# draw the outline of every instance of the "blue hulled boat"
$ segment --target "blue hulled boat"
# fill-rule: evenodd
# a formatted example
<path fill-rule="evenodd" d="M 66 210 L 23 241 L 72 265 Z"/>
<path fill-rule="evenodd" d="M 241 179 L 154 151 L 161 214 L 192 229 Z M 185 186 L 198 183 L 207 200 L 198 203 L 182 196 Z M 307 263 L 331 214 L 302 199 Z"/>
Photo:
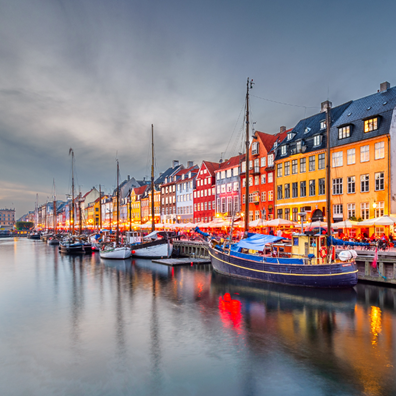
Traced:
<path fill-rule="evenodd" d="M 209 247 L 209 252 L 214 270 L 225 275 L 259 281 L 298 286 L 328 288 L 343 288 L 352 287 L 357 284 L 357 266 L 354 259 L 355 255 L 353 251 L 343 257 L 344 261 L 327 254 L 327 238 L 323 235 L 313 235 L 297 234 L 293 236 L 291 241 L 276 236 L 257 234 L 250 234 L 250 236 L 233 245 L 220 245 L 218 241 L 212 240 Z"/>

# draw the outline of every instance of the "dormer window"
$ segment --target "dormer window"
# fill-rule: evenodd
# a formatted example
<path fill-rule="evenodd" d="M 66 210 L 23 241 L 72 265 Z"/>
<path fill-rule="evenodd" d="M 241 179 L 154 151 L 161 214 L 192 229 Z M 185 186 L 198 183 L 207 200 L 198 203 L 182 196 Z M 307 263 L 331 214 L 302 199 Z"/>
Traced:
<path fill-rule="evenodd" d="M 317 135 L 315 136 L 314 137 L 314 146 L 319 146 L 321 143 L 322 139 L 322 135 Z"/>
<path fill-rule="evenodd" d="M 182 178 L 183 181 L 185 177 L 185 176 L 183 173 Z"/>
<path fill-rule="evenodd" d="M 350 137 L 350 125 L 338 128 L 338 138 L 340 139 L 344 139 Z"/>
<path fill-rule="evenodd" d="M 259 154 L 259 146 L 258 142 L 253 142 L 252 145 L 252 155 L 256 155 Z"/>
<path fill-rule="evenodd" d="M 282 146 L 281 147 L 281 154 L 282 156 L 287 154 L 287 147 L 288 146 L 284 145 Z"/>
<path fill-rule="evenodd" d="M 189 172 L 188 177 L 189 178 L 191 178 L 191 172 Z"/>
<path fill-rule="evenodd" d="M 320 123 L 320 129 L 322 130 L 326 129 L 326 121 L 324 120 L 323 119 Z"/>
<path fill-rule="evenodd" d="M 169 183 L 168 182 L 168 179 L 166 177 L 165 179 L 165 184 Z"/>
<path fill-rule="evenodd" d="M 365 133 L 373 131 L 378 129 L 378 117 L 373 118 L 369 119 L 368 119 L 364 121 L 364 131 Z"/>
<path fill-rule="evenodd" d="M 278 145 L 278 144 L 277 140 L 274 144 L 274 148 L 276 149 Z"/>
<path fill-rule="evenodd" d="M 268 157 L 268 166 L 271 167 L 274 165 L 274 158 L 273 154 L 270 154 Z"/>
<path fill-rule="evenodd" d="M 311 128 L 310 127 L 306 127 L 304 131 L 305 134 L 310 132 L 311 130 Z"/>
<path fill-rule="evenodd" d="M 291 140 L 294 136 L 295 135 L 291 132 L 290 131 L 287 135 L 287 140 Z"/>
<path fill-rule="evenodd" d="M 302 142 L 300 141 L 299 140 L 296 144 L 296 149 L 297 153 L 301 152 L 301 148 Z"/>

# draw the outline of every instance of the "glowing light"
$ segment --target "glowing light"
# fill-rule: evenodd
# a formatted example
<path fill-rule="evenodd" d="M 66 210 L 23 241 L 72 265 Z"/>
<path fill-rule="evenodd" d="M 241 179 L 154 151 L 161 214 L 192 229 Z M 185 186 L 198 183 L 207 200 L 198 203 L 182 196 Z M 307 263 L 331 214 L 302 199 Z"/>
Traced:
<path fill-rule="evenodd" d="M 378 340 L 378 337 L 382 330 L 382 326 L 381 309 L 378 307 L 373 306 L 371 307 L 370 320 L 370 325 L 372 336 L 372 345 L 376 345 Z"/>

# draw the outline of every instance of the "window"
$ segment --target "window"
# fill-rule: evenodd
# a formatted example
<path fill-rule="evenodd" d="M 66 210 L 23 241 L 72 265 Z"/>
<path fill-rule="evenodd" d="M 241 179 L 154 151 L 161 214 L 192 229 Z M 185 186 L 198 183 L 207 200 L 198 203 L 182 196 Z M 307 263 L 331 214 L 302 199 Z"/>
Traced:
<path fill-rule="evenodd" d="M 314 137 L 314 146 L 319 146 L 321 144 L 322 136 L 323 135 L 317 135 L 315 136 Z"/>
<path fill-rule="evenodd" d="M 341 204 L 335 204 L 337 205 L 333 205 L 333 216 L 336 217 L 341 217 L 340 215 L 344 214 L 343 213 L 343 205 Z"/>
<path fill-rule="evenodd" d="M 298 184 L 297 182 L 293 182 L 292 185 L 292 198 L 297 198 L 298 196 Z"/>
<path fill-rule="evenodd" d="M 305 197 L 306 195 L 306 181 L 301 181 L 300 184 L 300 197 Z"/>
<path fill-rule="evenodd" d="M 265 167 L 266 165 L 266 157 L 261 157 L 261 167 Z"/>
<path fill-rule="evenodd" d="M 221 186 L 221 193 L 225 193 L 226 191 L 226 186 L 227 185 L 223 184 Z"/>
<path fill-rule="evenodd" d="M 291 140 L 293 138 L 294 134 L 290 132 L 287 134 L 287 140 Z"/>
<path fill-rule="evenodd" d="M 221 213 L 225 213 L 226 211 L 226 200 L 225 198 L 221 198 Z"/>
<path fill-rule="evenodd" d="M 260 218 L 260 212 L 261 211 L 257 210 L 255 212 L 255 220 L 261 219 Z"/>
<path fill-rule="evenodd" d="M 267 175 L 263 174 L 261 176 L 261 184 L 265 184 L 266 182 L 266 176 Z"/>
<path fill-rule="evenodd" d="M 264 202 L 266 201 L 266 192 L 265 191 L 261 193 L 261 201 Z"/>
<path fill-rule="evenodd" d="M 310 180 L 309 183 L 309 194 L 310 196 L 314 196 L 316 195 L 315 188 L 315 180 Z"/>
<path fill-rule="evenodd" d="M 380 173 L 375 173 L 375 191 L 384 190 L 384 172 L 378 172 Z"/>
<path fill-rule="evenodd" d="M 365 220 L 369 219 L 369 203 L 361 203 L 361 216 L 363 220 Z"/>
<path fill-rule="evenodd" d="M 321 130 L 326 129 L 326 121 L 324 120 L 323 119 L 320 123 L 320 128 Z"/>
<path fill-rule="evenodd" d="M 283 217 L 287 220 L 290 220 L 290 210 L 289 208 L 285 208 L 285 217 Z"/>
<path fill-rule="evenodd" d="M 259 153 L 259 146 L 258 142 L 253 142 L 252 145 L 252 155 L 255 155 Z"/>
<path fill-rule="evenodd" d="M 284 198 L 286 199 L 289 199 L 290 197 L 290 184 L 288 183 L 289 184 L 285 184 L 284 191 L 284 196 L 285 194 Z"/>
<path fill-rule="evenodd" d="M 378 202 L 375 210 L 375 217 L 380 217 L 384 215 L 384 202 L 382 201 L 383 202 Z"/>
<path fill-rule="evenodd" d="M 318 157 L 318 170 L 325 169 L 325 154 L 323 153 L 324 154 L 319 154 Z"/>
<path fill-rule="evenodd" d="M 271 190 L 272 191 L 268 191 L 268 201 L 273 201 L 273 191 Z"/>
<path fill-rule="evenodd" d="M 282 219 L 283 211 L 282 209 L 278 209 L 277 212 L 277 217 L 278 219 Z"/>
<path fill-rule="evenodd" d="M 298 164 L 298 161 L 296 160 L 292 160 L 292 174 L 297 174 L 298 172 L 297 168 Z"/>
<path fill-rule="evenodd" d="M 347 165 L 355 164 L 355 149 L 350 149 L 348 150 L 347 151 Z"/>
<path fill-rule="evenodd" d="M 233 191 L 232 190 L 232 183 L 228 183 L 226 187 L 226 191 L 229 192 Z"/>
<path fill-rule="evenodd" d="M 238 176 L 239 172 L 239 168 L 237 167 L 235 168 L 233 168 L 233 176 Z"/>
<path fill-rule="evenodd" d="M 277 177 L 279 177 L 277 178 L 282 177 L 283 164 L 278 164 L 277 167 Z"/>
<path fill-rule="evenodd" d="M 360 149 L 360 160 L 361 162 L 365 162 L 369 161 L 369 145 L 365 145 L 367 146 L 362 146 Z"/>
<path fill-rule="evenodd" d="M 352 176 L 347 178 L 347 193 L 350 194 L 355 193 L 355 176 Z"/>
<path fill-rule="evenodd" d="M 234 182 L 233 185 L 233 191 L 239 191 L 239 182 Z M 209 191 L 209 196 L 210 194 L 210 189 Z"/>
<path fill-rule="evenodd" d="M 274 155 L 272 154 L 268 156 L 268 166 L 271 167 L 274 165 Z"/>
<path fill-rule="evenodd" d="M 298 141 L 297 143 L 296 141 L 296 152 L 299 153 L 301 152 L 302 141 Z"/>
<path fill-rule="evenodd" d="M 293 208 L 292 211 L 292 221 L 297 222 L 298 220 L 298 208 Z M 298 238 L 296 238 L 297 242 L 297 247 L 298 245 Z"/>
<path fill-rule="evenodd" d="M 361 181 L 361 192 L 368 192 L 369 190 L 369 175 L 367 174 L 365 175 L 361 175 L 360 179 Z"/>
<path fill-rule="evenodd" d="M 320 180 L 319 178 L 319 195 L 324 195 L 325 193 L 325 178 L 321 178 Z"/>
<path fill-rule="evenodd" d="M 300 173 L 302 173 L 306 172 L 306 158 L 301 158 L 300 161 Z"/>
<path fill-rule="evenodd" d="M 268 183 L 273 183 L 273 173 L 271 172 L 269 173 L 268 174 Z"/>
<path fill-rule="evenodd" d="M 253 221 L 253 211 L 249 211 L 249 221 Z"/>
<path fill-rule="evenodd" d="M 249 186 L 253 186 L 253 178 L 251 175 L 249 178 Z"/>
<path fill-rule="evenodd" d="M 259 185 L 260 183 L 260 176 L 258 175 L 257 174 L 254 178 L 254 183 L 255 185 Z"/>
<path fill-rule="evenodd" d="M 277 187 L 277 198 L 278 200 L 283 199 L 283 187 L 284 186 L 280 185 L 278 186 Z"/>
<path fill-rule="evenodd" d="M 338 130 L 338 138 L 340 139 L 344 139 L 350 137 L 350 126 L 343 126 L 345 127 L 340 127 Z"/>
<path fill-rule="evenodd" d="M 381 159 L 385 157 L 385 155 L 384 142 L 378 142 L 380 143 L 375 143 L 375 159 Z"/>
<path fill-rule="evenodd" d="M 285 161 L 284 168 L 284 174 L 285 176 L 289 176 L 290 174 L 290 161 L 286 162 Z"/>
<path fill-rule="evenodd" d="M 364 131 L 365 133 L 373 131 L 378 129 L 378 117 L 370 119 L 364 121 Z"/>
<path fill-rule="evenodd" d="M 342 167 L 343 165 L 343 152 L 336 152 L 332 154 L 332 167 Z"/>
<path fill-rule="evenodd" d="M 332 180 L 333 190 L 333 195 L 339 195 L 343 193 L 343 179 L 341 178 L 336 178 Z"/>
<path fill-rule="evenodd" d="M 225 179 L 226 175 L 225 177 L 226 173 L 225 171 L 221 171 L 221 179 Z"/>
<path fill-rule="evenodd" d="M 347 205 L 347 211 L 348 219 L 353 218 L 357 217 L 356 216 L 355 208 L 355 204 L 353 203 Z"/>
<path fill-rule="evenodd" d="M 287 147 L 288 146 L 285 145 L 281 146 L 281 154 L 282 156 L 286 155 L 287 151 Z"/>
<path fill-rule="evenodd" d="M 315 156 L 310 156 L 309 159 L 309 171 L 315 171 Z"/>

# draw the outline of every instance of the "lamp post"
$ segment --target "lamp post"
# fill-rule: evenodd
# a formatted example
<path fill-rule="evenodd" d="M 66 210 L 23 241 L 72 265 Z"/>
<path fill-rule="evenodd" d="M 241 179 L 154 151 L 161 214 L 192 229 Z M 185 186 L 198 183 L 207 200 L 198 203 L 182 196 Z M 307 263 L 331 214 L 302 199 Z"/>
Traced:
<path fill-rule="evenodd" d="M 303 234 L 303 223 L 306 216 L 306 213 L 304 212 L 299 212 L 298 215 L 300 216 L 301 224 L 301 234 Z"/>

